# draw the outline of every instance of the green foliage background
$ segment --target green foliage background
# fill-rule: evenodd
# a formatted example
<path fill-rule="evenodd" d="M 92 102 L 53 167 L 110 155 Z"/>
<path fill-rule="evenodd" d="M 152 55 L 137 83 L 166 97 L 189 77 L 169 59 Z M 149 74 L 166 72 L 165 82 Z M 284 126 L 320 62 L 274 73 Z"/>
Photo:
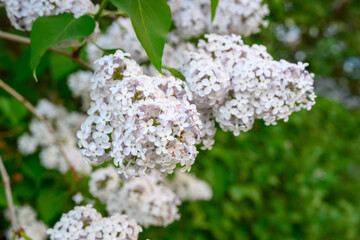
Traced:
<path fill-rule="evenodd" d="M 254 129 L 237 137 L 218 130 L 213 150 L 200 152 L 192 170 L 198 177 L 208 181 L 212 187 L 214 194 L 212 201 L 184 203 L 180 208 L 182 219 L 166 228 L 148 228 L 140 235 L 140 239 L 324 239 L 360 239 L 360 133 L 360 109 L 347 110 L 339 103 L 320 97 L 311 112 L 304 111 L 291 115 L 289 122 L 267 127 L 260 121 L 256 122 Z M 295 53 L 300 50 L 306 53 L 305 61 L 310 63 L 309 70 L 318 76 L 328 76 L 349 84 L 353 94 L 360 94 L 360 72 L 348 73 L 343 70 L 344 61 L 350 57 L 360 57 L 360 2 L 356 0 L 285 1 L 281 0 L 268 1 L 270 13 L 268 28 L 244 40 L 248 43 L 264 44 L 275 58 L 295 61 Z M 14 199 L 17 204 L 29 204 L 37 210 L 40 219 L 50 226 L 65 212 L 73 207 L 72 196 L 79 191 L 85 194 L 87 190 L 87 179 L 77 183 L 70 174 L 63 176 L 58 171 L 44 169 L 39 163 L 38 154 L 25 157 L 17 152 L 16 139 L 25 132 L 32 117 L 26 109 L 0 89 L 0 153 L 10 174 Z M 0 77 L 34 104 L 41 98 L 46 98 L 71 110 L 79 109 L 80 101 L 72 98 L 66 83 L 67 75 L 79 68 L 68 59 L 53 53 L 46 53 L 37 69 L 39 82 L 35 83 L 29 66 L 30 50 L 27 46 L 0 40 Z M 301 31 L 301 40 L 296 44 L 285 44 L 276 37 L 275 30 L 278 25 L 294 22 Z M 10 27 L 4 9 L 0 9 L 0 30 L 22 34 Z M 0 212 L 6 209 L 4 189 L 0 185 Z M 0 214 L 0 239 L 9 225 Z M 329 27 L 338 26 L 335 34 L 327 34 Z M 312 28 L 318 28 L 318 37 L 310 34 Z M 104 207 L 97 202 L 97 206 L 104 214 Z"/>

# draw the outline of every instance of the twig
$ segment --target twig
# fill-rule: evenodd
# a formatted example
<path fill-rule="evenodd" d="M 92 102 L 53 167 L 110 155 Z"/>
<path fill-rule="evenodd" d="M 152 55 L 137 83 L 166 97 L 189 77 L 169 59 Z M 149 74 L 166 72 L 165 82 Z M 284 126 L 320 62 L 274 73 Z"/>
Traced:
<path fill-rule="evenodd" d="M 40 115 L 32 104 L 21 95 L 8 85 L 2 80 L 0 78 L 0 88 L 2 88 L 11 95 L 15 98 L 27 108 L 35 117 L 47 127 L 48 131 L 52 134 L 59 149 L 65 160 L 69 166 L 70 169 L 73 173 L 76 179 L 78 179 L 78 177 L 76 171 L 66 153 L 64 149 L 63 148 L 61 141 L 57 138 L 56 133 L 54 129 L 51 125 L 44 117 Z"/>
<path fill-rule="evenodd" d="M 94 72 L 94 69 L 87 63 L 79 58 L 74 58 L 71 53 L 68 52 L 58 48 L 53 47 L 48 50 L 55 52 L 64 56 L 70 59 L 75 63 L 76 63 L 85 69 Z M 0 31 L 0 38 L 8 40 L 15 42 L 21 43 L 25 44 L 30 45 L 30 39 L 26 37 L 21 36 L 14 34 L 9 33 L 2 31 Z"/>
<path fill-rule="evenodd" d="M 15 232 L 21 231 L 21 228 L 19 224 L 15 214 L 15 210 L 13 202 L 12 194 L 10 186 L 10 180 L 8 174 L 4 165 L 1 156 L 0 159 L 0 171 L 2 178 L 3 183 L 5 188 L 6 198 L 9 210 L 10 216 L 10 220 L 13 228 Z"/>
<path fill-rule="evenodd" d="M 119 11 L 121 10 L 114 11 L 110 11 L 105 9 L 102 13 L 101 16 L 102 17 L 109 16 L 124 17 L 128 17 L 125 12 Z"/>
<path fill-rule="evenodd" d="M 102 12 L 108 4 L 109 2 L 109 0 L 103 0 L 101 3 L 100 7 L 98 11 L 95 16 L 95 20 L 99 20 L 97 19 L 101 16 Z"/>

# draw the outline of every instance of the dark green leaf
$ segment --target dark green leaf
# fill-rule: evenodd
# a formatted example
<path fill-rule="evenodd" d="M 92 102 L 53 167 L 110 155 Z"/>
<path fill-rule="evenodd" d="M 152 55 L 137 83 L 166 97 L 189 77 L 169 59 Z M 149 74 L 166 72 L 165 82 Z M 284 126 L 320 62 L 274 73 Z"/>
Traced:
<path fill-rule="evenodd" d="M 3 115 L 10 120 L 12 126 L 18 125 L 28 112 L 26 108 L 20 103 L 16 100 L 12 98 L 2 97 L 0 97 L 0 114 Z"/>
<path fill-rule="evenodd" d="M 51 53 L 50 58 L 50 64 L 52 79 L 55 83 L 57 83 L 65 77 L 76 69 L 77 69 L 78 65 L 74 63 L 68 58 L 64 56 L 55 53 Z"/>
<path fill-rule="evenodd" d="M 219 0 L 211 0 L 211 20 L 213 21 L 215 17 L 216 10 L 218 5 Z"/>
<path fill-rule="evenodd" d="M 87 37 L 94 31 L 95 27 L 95 21 L 92 17 L 85 15 L 79 18 L 75 18 L 70 14 L 66 13 L 59 15 L 55 16 L 41 17 L 36 20 L 33 25 L 31 33 L 31 53 L 30 68 L 32 69 L 34 77 L 37 81 L 36 72 L 36 68 L 39 63 L 40 59 L 47 49 L 60 43 L 66 41 Z"/>
<path fill-rule="evenodd" d="M 41 183 L 43 174 L 45 170 L 44 167 L 41 166 L 37 157 L 25 157 L 22 159 L 21 168 L 21 172 L 25 174 L 24 175 L 28 177 L 37 185 L 38 185 Z"/>
<path fill-rule="evenodd" d="M 106 55 L 113 54 L 119 49 L 103 49 L 103 55 Z"/>
<path fill-rule="evenodd" d="M 173 76 L 178 78 L 184 81 L 186 80 L 182 73 L 176 69 L 174 68 L 172 68 L 164 65 L 161 67 L 169 71 Z"/>
<path fill-rule="evenodd" d="M 46 223 L 50 223 L 51 222 L 61 215 L 63 206 L 65 205 L 68 200 L 66 194 L 66 193 L 50 189 L 43 189 L 39 194 L 37 201 L 37 205 L 41 219 Z"/>
<path fill-rule="evenodd" d="M 151 62 L 159 72 L 161 72 L 162 56 L 167 34 L 170 28 L 171 22 L 171 11 L 165 0 L 110 0 L 114 5 L 122 11 L 126 12 L 130 18 L 138 39 L 144 48 Z"/>

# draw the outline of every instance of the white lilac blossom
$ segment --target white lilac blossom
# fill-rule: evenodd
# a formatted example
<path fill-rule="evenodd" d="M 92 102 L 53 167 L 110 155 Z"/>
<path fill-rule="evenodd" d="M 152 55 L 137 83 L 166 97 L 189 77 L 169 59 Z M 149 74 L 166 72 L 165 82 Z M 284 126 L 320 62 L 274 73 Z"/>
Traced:
<path fill-rule="evenodd" d="M 71 13 L 77 18 L 83 15 L 88 14 L 95 14 L 99 8 L 89 0 L 7 0 L 5 2 L 5 6 L 8 18 L 9 18 L 11 23 L 16 29 L 26 31 L 30 31 L 35 20 L 39 17 L 57 15 L 63 13 Z"/>
<path fill-rule="evenodd" d="M 90 100 L 91 102 L 90 95 L 90 89 L 91 91 L 90 84 L 90 78 L 92 77 L 92 73 L 89 71 L 84 71 L 80 70 L 72 74 L 68 77 L 68 85 L 74 97 L 80 97 L 82 101 L 82 109 L 86 111 L 90 106 Z"/>
<path fill-rule="evenodd" d="M 262 0 L 221 0 L 218 4 L 214 21 L 211 23 L 211 2 L 206 0 L 169 0 L 168 3 L 171 9 L 173 21 L 176 27 L 175 33 L 183 39 L 188 39 L 192 37 L 198 37 L 205 33 L 229 34 L 233 33 L 246 36 L 260 31 L 260 26 L 267 26 L 267 22 L 263 18 L 269 14 L 269 10 L 266 4 L 262 5 Z"/>
<path fill-rule="evenodd" d="M 119 189 L 120 183 L 120 178 L 118 173 L 114 167 L 110 165 L 108 167 L 104 168 L 100 168 L 91 173 L 91 178 L 89 182 L 89 191 L 93 196 L 98 198 L 103 202 L 105 202 L 112 193 Z"/>
<path fill-rule="evenodd" d="M 195 177 L 193 174 L 180 172 L 176 172 L 174 179 L 168 181 L 166 185 L 183 201 L 207 200 L 210 200 L 212 197 L 212 189 L 208 183 Z"/>
<path fill-rule="evenodd" d="M 91 80 L 92 90 L 90 95 L 92 100 L 87 119 L 82 125 L 78 135 L 81 152 L 85 159 L 100 162 L 113 159 L 114 163 L 118 167 L 118 171 L 126 176 L 142 175 L 154 169 L 158 169 L 164 173 L 172 173 L 178 162 L 182 167 L 183 171 L 189 171 L 196 158 L 197 152 L 195 145 L 200 142 L 200 134 L 201 122 L 195 105 L 188 103 L 191 98 L 191 94 L 180 80 L 177 80 L 173 77 L 165 77 L 161 76 L 151 77 L 142 74 L 140 66 L 135 61 L 128 58 L 128 55 L 119 50 L 113 55 L 105 56 L 96 62 L 100 66 Z"/>
<path fill-rule="evenodd" d="M 90 173 L 91 167 L 89 164 L 84 162 L 79 150 L 76 145 L 76 138 L 75 134 L 80 127 L 81 123 L 85 118 L 85 116 L 76 112 L 72 113 L 68 113 L 64 107 L 58 106 L 44 99 L 39 101 L 38 105 L 36 107 L 37 112 L 47 120 L 52 125 L 55 130 L 55 134 L 62 144 L 62 146 L 71 162 L 75 170 L 85 173 Z M 43 166 L 50 169 L 56 169 L 63 173 L 70 169 L 69 168 L 68 164 L 61 153 L 53 135 L 49 131 L 49 130 L 43 123 L 36 119 L 32 119 L 29 128 L 30 130 L 30 134 L 26 133 L 18 139 L 18 150 L 24 154 L 30 154 L 35 152 L 37 148 L 40 148 L 40 161 Z"/>
<path fill-rule="evenodd" d="M 19 226 L 23 229 L 26 235 L 32 239 L 40 240 L 44 240 L 48 238 L 46 233 L 47 229 L 47 226 L 36 218 L 36 212 L 29 206 L 22 206 L 20 207 L 15 207 L 15 213 L 16 217 L 19 222 Z M 8 240 L 13 239 L 13 230 L 10 228 L 7 232 L 7 238 Z M 9 214 L 8 212 L 4 215 L 9 219 Z M 16 239 L 22 239 L 26 240 L 22 238 L 16 237 Z"/>
<path fill-rule="evenodd" d="M 211 34 L 205 36 L 208 41 L 200 40 L 196 50 L 185 52 L 185 59 L 182 69 L 190 88 L 194 93 L 194 103 L 199 106 L 199 111 L 203 116 L 203 124 L 202 135 L 206 137 L 207 142 L 203 148 L 211 148 L 211 136 L 215 133 L 213 119 L 217 121 L 224 131 L 232 131 L 236 136 L 241 131 L 249 131 L 252 127 L 255 119 L 263 119 L 266 125 L 275 124 L 280 120 L 287 121 L 292 112 L 299 111 L 304 108 L 310 110 L 315 103 L 315 97 L 313 86 L 313 74 L 305 70 L 306 63 L 293 64 L 284 60 L 276 61 L 267 53 L 264 46 L 254 44 L 250 46 L 244 44 L 239 35 L 223 36 Z M 221 71 L 226 72 L 221 75 Z"/>
<path fill-rule="evenodd" d="M 108 198 L 107 205 L 108 214 L 121 213 L 125 214 L 131 218 L 133 218 L 141 225 L 146 227 L 150 225 L 161 226 L 166 226 L 179 218 L 178 210 L 177 206 L 181 203 L 178 197 L 169 189 L 161 183 L 162 178 L 159 172 L 154 172 L 153 170 L 152 174 L 140 177 L 134 177 L 129 179 L 125 182 L 119 191 L 115 192 Z"/>
<path fill-rule="evenodd" d="M 61 219 L 56 223 L 52 229 L 48 229 L 47 233 L 48 233 L 51 240 L 90 240 L 110 239 L 123 240 L 134 240 L 138 239 L 138 235 L 143 229 L 133 220 L 128 220 L 127 216 L 116 214 L 110 217 L 103 218 L 90 204 L 85 206 L 77 206 L 72 210 L 67 213 L 62 215 Z"/>

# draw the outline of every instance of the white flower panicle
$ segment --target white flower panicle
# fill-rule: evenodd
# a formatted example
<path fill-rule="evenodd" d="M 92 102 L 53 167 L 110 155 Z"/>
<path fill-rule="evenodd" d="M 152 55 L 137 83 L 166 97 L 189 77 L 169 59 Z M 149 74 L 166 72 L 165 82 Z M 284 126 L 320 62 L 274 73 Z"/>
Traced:
<path fill-rule="evenodd" d="M 128 59 L 128 55 L 119 50 L 113 55 L 104 56 L 96 62 L 101 66 L 95 73 L 92 79 L 91 106 L 88 112 L 88 117 L 81 127 L 78 136 L 82 154 L 87 159 L 100 162 L 113 159 L 114 163 L 125 176 L 142 175 L 154 168 L 166 173 L 171 173 L 178 163 L 183 166 L 183 170 L 190 170 L 197 154 L 195 144 L 200 142 L 200 134 L 201 122 L 195 105 L 188 103 L 191 97 L 188 90 L 181 82 L 173 77 L 151 77 L 142 75 L 140 66 L 133 60 Z"/>
<path fill-rule="evenodd" d="M 210 2 L 206 0 L 195 0 L 197 1 L 189 0 L 168 0 L 167 2 L 171 9 L 171 13 L 172 19 L 176 27 L 176 35 L 184 39 L 188 39 L 192 37 L 196 37 L 200 36 L 207 31 L 210 20 Z"/>
<path fill-rule="evenodd" d="M 229 36 L 222 36 L 214 34 L 206 35 L 207 42 L 201 40 L 198 45 L 198 50 L 185 53 L 186 57 L 183 66 L 183 72 L 190 87 L 194 94 L 195 103 L 199 105 L 200 111 L 203 115 L 203 132 L 210 132 L 205 134 L 207 141 L 211 140 L 214 125 L 211 121 L 212 115 L 224 131 L 232 131 L 236 136 L 241 131 L 249 131 L 252 127 L 255 119 L 263 119 L 266 125 L 275 124 L 279 120 L 287 121 L 292 112 L 298 111 L 304 108 L 310 110 L 315 103 L 315 97 L 313 86 L 313 74 L 305 70 L 307 64 L 301 63 L 293 64 L 284 60 L 276 61 L 266 52 L 266 47 L 259 45 L 248 46 L 243 43 L 240 36 L 233 35 Z M 205 64 L 205 59 L 209 58 L 221 65 L 214 68 L 212 64 Z M 217 73 L 225 70 L 224 74 Z M 203 147 L 208 149 L 211 145 Z M 197 66 L 199 70 L 195 71 Z"/>
<path fill-rule="evenodd" d="M 210 200 L 212 197 L 212 190 L 209 184 L 206 182 L 197 178 L 192 174 L 180 172 L 176 172 L 174 179 L 168 181 L 166 185 L 183 201 L 207 200 Z"/>
<path fill-rule="evenodd" d="M 54 240 L 71 239 L 87 239 L 88 235 L 92 232 L 92 224 L 99 221 L 102 217 L 101 214 L 96 211 L 90 204 L 86 206 L 77 206 L 72 210 L 67 213 L 65 213 L 61 216 L 60 220 L 56 223 L 52 229 L 48 229 L 47 233 L 50 235 L 50 239 Z"/>
<path fill-rule="evenodd" d="M 82 114 L 76 113 L 68 113 L 64 107 L 57 106 L 47 100 L 44 99 L 39 101 L 38 105 L 36 107 L 37 112 L 53 125 L 57 138 L 61 141 L 62 145 L 75 170 L 85 173 L 90 173 L 91 167 L 89 164 L 84 162 L 79 150 L 76 145 L 76 137 L 74 134 L 80 127 L 81 123 L 85 118 Z M 36 119 L 32 119 L 29 127 L 31 135 L 26 133 L 18 139 L 18 150 L 24 154 L 30 154 L 35 152 L 38 147 L 41 149 L 40 155 L 40 159 L 43 166 L 50 169 L 56 169 L 63 173 L 70 169 L 60 150 L 53 136 L 49 131 L 49 130 L 43 123 Z"/>
<path fill-rule="evenodd" d="M 9 18 L 11 23 L 16 29 L 26 31 L 30 31 L 35 20 L 39 17 L 57 15 L 63 13 L 72 13 L 77 18 L 83 15 L 88 14 L 94 14 L 98 11 L 98 6 L 96 6 L 89 0 L 7 0 L 5 2 L 5 6 L 8 18 Z"/>
<path fill-rule="evenodd" d="M 117 240 L 117 239 L 122 240 L 137 240 L 139 234 L 142 230 L 141 226 L 138 225 L 134 219 L 129 220 L 126 215 L 115 214 L 107 218 L 103 218 L 95 224 L 93 224 L 93 228 L 94 233 L 89 236 L 88 239 L 92 239 Z"/>
<path fill-rule="evenodd" d="M 147 226 L 152 225 L 161 226 L 165 226 L 180 218 L 179 217 L 177 206 L 181 203 L 175 194 L 163 184 L 163 177 L 161 173 L 157 171 L 153 171 L 150 175 L 139 177 L 135 177 L 128 179 L 120 180 L 115 168 L 109 165 L 108 167 L 98 169 L 91 175 L 91 179 L 89 182 L 90 193 L 94 196 L 98 198 L 107 205 L 107 210 L 110 215 L 116 213 L 125 214 L 131 218 L 133 218 L 141 225 Z"/>
<path fill-rule="evenodd" d="M 81 70 L 69 75 L 68 80 L 68 85 L 74 97 L 80 97 L 82 101 L 82 108 L 83 110 L 87 110 L 90 106 L 90 100 L 91 102 L 90 95 L 90 91 L 91 89 L 90 84 L 90 80 L 93 74 L 89 71 L 83 71 Z"/>
<path fill-rule="evenodd" d="M 107 205 L 107 210 L 109 214 L 119 213 L 123 213 L 130 217 L 135 219 L 139 224 L 146 227 L 150 225 L 161 226 L 166 226 L 179 218 L 178 210 L 177 206 L 181 204 L 181 203 L 177 196 L 169 189 L 162 184 L 161 183 L 161 175 L 157 172 L 152 172 L 152 174 L 140 177 L 133 177 L 124 182 L 124 184 L 119 191 L 115 192 L 108 198 Z"/>
<path fill-rule="evenodd" d="M 219 1 L 216 12 L 215 18 L 213 22 L 211 22 L 211 2 L 206 0 L 169 0 L 168 3 L 171 9 L 173 21 L 176 27 L 175 33 L 183 39 L 188 39 L 192 37 L 198 37 L 205 33 L 229 34 L 233 33 L 246 36 L 260 31 L 260 26 L 267 27 L 267 22 L 263 18 L 269 14 L 269 10 L 266 4 L 262 5 L 262 0 L 225 0 Z"/>
<path fill-rule="evenodd" d="M 98 240 L 103 239 L 130 240 L 134 240 L 138 239 L 138 235 L 143 229 L 133 220 L 128 220 L 127 216 L 116 214 L 110 217 L 104 218 L 90 205 L 86 206 L 77 206 L 72 210 L 67 213 L 62 215 L 61 219 L 56 223 L 52 229 L 48 229 L 47 233 L 48 233 L 51 240 Z"/>
<path fill-rule="evenodd" d="M 115 168 L 109 165 L 108 167 L 104 168 L 100 168 L 91 173 L 91 178 L 89 182 L 89 192 L 95 197 L 99 198 L 102 202 L 106 202 L 106 201 L 111 194 L 119 189 L 120 183 L 120 178 L 118 173 Z"/>
<path fill-rule="evenodd" d="M 40 240 L 44 240 L 47 239 L 47 232 L 46 234 L 47 229 L 46 225 L 42 222 L 38 220 L 37 221 L 36 215 L 37 215 L 35 211 L 29 206 L 23 206 L 19 207 L 15 207 L 15 213 L 16 217 L 19 222 L 19 226 L 23 229 L 26 235 L 32 239 Z M 7 232 L 7 239 L 13 239 L 13 231 L 14 230 L 10 229 Z M 9 219 L 10 218 L 8 212 L 4 215 Z M 15 237 L 17 238 L 15 239 L 25 239 L 23 238 Z"/>
<path fill-rule="evenodd" d="M 260 32 L 260 26 L 267 27 L 268 23 L 269 22 L 263 19 L 269 14 L 269 9 L 267 4 L 262 4 L 263 0 L 221 0 L 218 4 L 214 21 L 210 24 L 209 29 L 209 33 L 226 34 L 230 34 L 232 33 L 244 36 L 248 36 L 254 33 Z"/>

